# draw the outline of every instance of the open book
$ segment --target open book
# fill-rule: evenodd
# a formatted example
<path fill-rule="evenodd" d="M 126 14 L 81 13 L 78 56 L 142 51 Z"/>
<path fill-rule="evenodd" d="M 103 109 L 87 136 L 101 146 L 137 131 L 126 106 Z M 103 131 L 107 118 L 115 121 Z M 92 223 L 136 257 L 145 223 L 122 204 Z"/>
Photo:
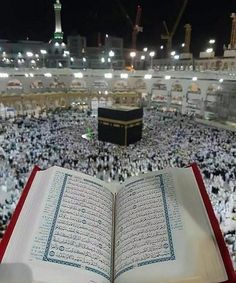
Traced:
<path fill-rule="evenodd" d="M 107 183 L 87 175 L 58 167 L 52 167 L 42 172 L 36 167 L 33 171 L 25 188 L 14 215 L 0 247 L 0 262 L 5 263 L 23 263 L 31 274 L 32 282 L 59 283 L 168 283 L 172 282 L 201 283 L 236 282 L 236 278 L 230 258 L 203 183 L 198 167 L 194 164 L 191 168 L 171 169 L 143 174 L 130 178 L 120 185 Z"/>

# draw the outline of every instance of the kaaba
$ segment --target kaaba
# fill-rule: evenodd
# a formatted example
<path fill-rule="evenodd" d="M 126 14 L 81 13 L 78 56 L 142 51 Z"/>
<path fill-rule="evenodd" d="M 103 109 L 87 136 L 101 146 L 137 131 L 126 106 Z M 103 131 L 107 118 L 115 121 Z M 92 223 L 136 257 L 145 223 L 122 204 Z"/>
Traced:
<path fill-rule="evenodd" d="M 141 140 L 142 136 L 143 118 L 143 109 L 141 108 L 130 107 L 122 106 L 123 107 L 102 108 L 98 108 L 98 140 L 111 143 L 120 145 L 127 146 Z"/>

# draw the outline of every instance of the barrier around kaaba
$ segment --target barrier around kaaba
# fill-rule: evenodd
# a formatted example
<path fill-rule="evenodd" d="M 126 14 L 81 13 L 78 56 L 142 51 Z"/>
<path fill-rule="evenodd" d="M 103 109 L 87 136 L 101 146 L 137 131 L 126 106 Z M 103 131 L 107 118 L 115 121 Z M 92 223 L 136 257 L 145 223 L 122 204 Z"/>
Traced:
<path fill-rule="evenodd" d="M 141 140 L 142 136 L 143 118 L 143 108 L 128 107 L 122 106 L 123 107 L 102 108 L 98 108 L 98 140 L 125 146 L 127 146 Z"/>

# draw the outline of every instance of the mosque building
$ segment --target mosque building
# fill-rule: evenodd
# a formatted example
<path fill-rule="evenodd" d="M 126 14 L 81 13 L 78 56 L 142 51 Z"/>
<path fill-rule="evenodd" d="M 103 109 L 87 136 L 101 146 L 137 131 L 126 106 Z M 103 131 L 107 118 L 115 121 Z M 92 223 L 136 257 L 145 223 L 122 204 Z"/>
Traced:
<path fill-rule="evenodd" d="M 64 35 L 61 22 L 61 13 L 62 5 L 59 0 L 54 3 L 55 19 L 55 30 L 50 41 L 46 42 L 25 40 L 14 43 L 4 40 L 0 40 L 1 55 L 0 66 L 4 67 L 0 74 L 0 105 L 16 109 L 16 111 L 29 111 L 33 106 L 50 108 L 58 106 L 69 106 L 74 105 L 85 106 L 96 110 L 99 106 L 109 106 L 115 104 L 123 104 L 131 106 L 140 106 L 157 107 L 161 109 L 167 109 L 184 113 L 193 113 L 205 118 L 218 117 L 236 121 L 236 114 L 233 107 L 235 98 L 234 91 L 236 78 L 235 74 L 236 68 L 236 16 L 232 13 L 232 28 L 230 42 L 227 48 L 225 48 L 223 57 L 216 57 L 213 48 L 209 48 L 200 54 L 199 58 L 194 58 L 190 50 L 191 36 L 191 24 L 185 24 L 185 40 L 183 50 L 179 55 L 173 53 L 167 58 L 155 58 L 155 53 L 150 57 L 147 50 L 137 51 L 134 57 L 130 58 L 130 49 L 123 48 L 123 38 L 113 37 L 107 34 L 102 38 L 101 34 L 98 35 L 98 46 L 88 47 L 86 38 L 80 35 L 72 35 L 67 37 L 67 44 L 64 40 Z M 227 112 L 220 106 L 223 98 L 225 102 L 225 109 L 232 109 Z M 133 68 L 125 68 L 131 64 Z"/>

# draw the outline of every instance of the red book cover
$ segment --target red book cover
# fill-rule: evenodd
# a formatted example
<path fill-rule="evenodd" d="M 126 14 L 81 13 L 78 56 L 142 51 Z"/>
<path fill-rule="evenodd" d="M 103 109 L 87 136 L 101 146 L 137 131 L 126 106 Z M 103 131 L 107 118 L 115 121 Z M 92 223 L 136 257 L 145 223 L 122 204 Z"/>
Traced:
<path fill-rule="evenodd" d="M 10 222 L 5 233 L 1 242 L 0 243 L 0 262 L 2 261 L 4 254 L 6 250 L 7 246 L 12 234 L 16 224 L 21 211 L 23 207 L 28 194 L 34 179 L 37 172 L 41 170 L 39 167 L 35 166 L 32 171 L 25 187 L 19 200 L 17 205 Z"/>
<path fill-rule="evenodd" d="M 216 217 L 210 200 L 203 181 L 200 171 L 197 165 L 195 163 L 191 165 L 191 166 L 195 176 L 204 204 L 206 208 L 209 219 L 216 238 L 217 244 L 218 244 L 221 255 L 224 262 L 225 268 L 229 279 L 226 281 L 220 283 L 236 283 L 236 273 L 233 267 L 232 261 L 231 260 L 230 255 L 223 237 L 218 221 Z"/>
<path fill-rule="evenodd" d="M 232 262 L 221 231 L 218 221 L 216 217 L 203 181 L 199 168 L 196 164 L 192 164 L 191 167 L 195 176 L 202 198 L 207 211 L 208 216 L 217 241 L 222 258 L 224 262 L 225 267 L 229 280 L 220 283 L 236 283 L 236 274 L 233 268 Z M 2 260 L 5 252 L 9 241 L 12 234 L 25 201 L 37 171 L 41 171 L 39 167 L 35 166 L 30 176 L 21 196 L 16 208 L 9 225 L 0 244 L 0 263 Z"/>

